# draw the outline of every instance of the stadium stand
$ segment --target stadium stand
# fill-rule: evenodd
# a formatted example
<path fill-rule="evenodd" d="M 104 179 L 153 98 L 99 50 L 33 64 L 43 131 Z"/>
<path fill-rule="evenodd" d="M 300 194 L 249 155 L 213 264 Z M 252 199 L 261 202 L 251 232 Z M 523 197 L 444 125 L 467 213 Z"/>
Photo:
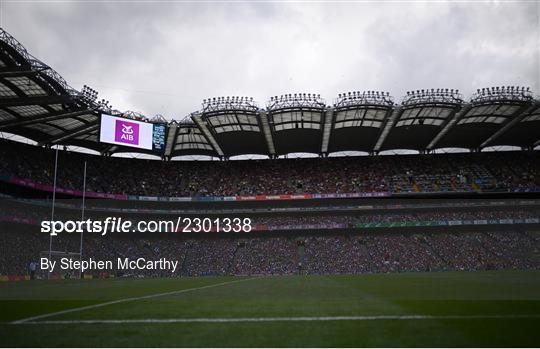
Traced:
<path fill-rule="evenodd" d="M 110 271 L 117 276 L 185 276 L 222 275 L 281 275 L 304 274 L 345 274 L 416 271 L 517 269 L 540 269 L 540 235 L 536 232 L 471 232 L 449 233 L 423 233 L 419 231 L 414 233 L 375 234 L 305 235 L 300 234 L 244 238 L 227 236 L 210 238 L 154 237 L 119 237 L 104 239 L 98 236 L 85 238 L 85 258 L 104 260 L 129 257 L 135 259 L 142 257 L 150 259 L 165 258 L 179 261 L 181 268 L 174 275 L 167 271 L 141 271 L 136 275 L 127 275 Z M 40 252 L 48 248 L 48 236 L 36 233 L 4 232 L 0 235 L 2 250 L 0 275 L 26 275 L 29 261 L 38 259 Z M 78 249 L 79 240 L 78 236 L 67 235 L 55 241 L 55 250 L 73 251 Z M 77 277 L 77 272 L 73 271 L 68 277 Z M 101 273 L 94 272 L 94 277 L 99 277 Z"/>
<path fill-rule="evenodd" d="M 328 105 L 319 95 L 299 93 L 271 97 L 263 109 L 249 97 L 213 97 L 205 99 L 201 109 L 180 120 L 146 117 L 138 113 L 117 111 L 88 86 L 77 92 L 55 71 L 31 54 L 12 36 L 0 28 L 0 135 L 15 135 L 34 142 L 33 146 L 0 138 L 0 278 L 26 276 L 28 264 L 53 246 L 55 252 L 66 253 L 79 251 L 79 235 L 61 234 L 53 239 L 38 231 L 39 222 L 51 218 L 51 192 L 54 181 L 55 146 L 65 148 L 58 151 L 57 193 L 72 203 L 58 203 L 55 219 L 79 219 L 83 181 L 83 165 L 87 162 L 87 196 L 105 200 L 88 202 L 86 217 L 98 218 L 112 213 L 142 219 L 168 216 L 191 209 L 190 214 L 216 217 L 235 210 L 252 219 L 255 229 L 251 234 L 186 234 L 166 233 L 98 236 L 84 235 L 84 258 L 110 259 L 119 257 L 179 259 L 181 267 L 173 276 L 236 275 L 344 274 L 419 271 L 508 269 L 538 269 L 540 265 L 539 205 L 535 200 L 540 190 L 540 163 L 537 148 L 540 143 L 540 102 L 527 87 L 508 86 L 479 89 L 467 102 L 456 89 L 412 90 L 397 104 L 387 91 L 344 92 Z M 158 153 L 100 142 L 99 127 L 103 114 L 167 125 L 163 152 Z M 129 275 L 114 270 L 103 276 L 171 276 L 170 273 L 150 271 Z M 155 156 L 156 160 L 122 158 L 111 155 L 129 152 Z M 492 146 L 518 146 L 522 151 L 481 152 Z M 383 150 L 416 150 L 414 155 L 382 156 Z M 233 156 L 251 154 L 264 155 L 269 159 L 232 161 Z M 178 161 L 178 156 L 213 156 L 214 161 Z M 316 153 L 318 158 L 285 159 L 288 153 Z M 464 148 L 471 153 L 435 154 L 440 148 Z M 369 156 L 334 157 L 329 155 L 344 151 L 360 151 Z M 436 192 L 447 201 L 443 204 L 421 201 Z M 405 204 L 395 198 L 404 193 L 421 200 Z M 100 155 L 68 151 L 70 147 L 83 147 Z M 478 203 L 469 202 L 468 194 L 478 194 Z M 295 196 L 313 199 L 294 204 Z M 77 277 L 75 269 L 60 276 Z M 528 199 L 530 203 L 513 203 L 516 198 Z M 249 203 L 260 198 L 264 199 L 257 207 Z M 46 200 L 23 201 L 28 196 Z M 389 210 L 391 205 L 402 208 L 399 212 Z M 372 201 L 380 196 L 390 201 Z"/>
<path fill-rule="evenodd" d="M 111 276 L 166 276 L 308 274 L 342 274 L 415 271 L 503 269 L 512 268 L 540 268 L 540 237 L 538 227 L 540 223 L 540 212 L 538 202 L 532 200 L 524 202 L 530 206 L 510 207 L 507 202 L 504 207 L 455 207 L 407 208 L 408 212 L 395 212 L 391 209 L 367 210 L 359 213 L 313 212 L 308 211 L 269 212 L 252 216 L 254 231 L 250 233 L 234 234 L 221 232 L 192 234 L 168 232 L 121 234 L 114 233 L 105 237 L 88 234 L 84 237 L 84 258 L 105 259 L 126 258 L 169 258 L 180 262 L 182 268 L 172 275 L 166 272 L 147 271 L 137 275 L 111 271 L 107 273 L 93 273 L 94 277 Z M 21 203 L 5 201 L 0 219 L 2 255 L 0 275 L 25 275 L 28 262 L 36 259 L 49 248 L 49 236 L 38 232 L 39 222 L 49 218 L 49 205 L 38 206 L 25 200 Z M 79 250 L 79 234 L 61 234 L 54 238 L 54 251 L 71 252 Z M 77 220 L 81 212 L 75 207 L 67 209 L 58 209 L 56 219 Z M 123 218 L 144 219 L 150 216 L 164 218 L 167 214 L 145 210 L 144 213 L 118 214 Z M 90 207 L 85 218 L 102 219 L 111 213 Z M 63 276 L 76 277 L 76 270 Z"/>
<path fill-rule="evenodd" d="M 61 151 L 59 156 L 58 187 L 69 189 L 81 189 L 84 160 L 88 162 L 87 190 L 101 193 L 178 197 L 201 196 L 268 195 L 313 193 L 426 192 L 448 192 L 501 190 L 506 191 L 532 191 L 540 189 L 540 160 L 537 152 L 502 152 L 470 154 L 404 155 L 391 156 L 308 159 L 251 160 L 222 162 L 216 161 L 180 161 L 165 162 L 149 160 L 101 157 Z M 0 150 L 0 173 L 5 181 L 14 177 L 52 186 L 54 170 L 54 151 L 2 140 Z"/>

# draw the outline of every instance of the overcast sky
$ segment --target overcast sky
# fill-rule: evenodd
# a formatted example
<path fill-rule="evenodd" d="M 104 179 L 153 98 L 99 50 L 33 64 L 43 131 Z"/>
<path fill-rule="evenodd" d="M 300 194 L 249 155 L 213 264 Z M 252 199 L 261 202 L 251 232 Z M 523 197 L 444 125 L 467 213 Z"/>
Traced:
<path fill-rule="evenodd" d="M 530 86 L 536 93 L 540 92 L 540 27 L 539 22 L 540 6 L 538 2 L 475 3 L 471 2 L 384 2 L 335 3 L 233 2 L 228 3 L 160 2 L 29 2 L 3 1 L 1 5 L 1 26 L 22 43 L 29 52 L 55 69 L 77 90 L 86 83 L 100 92 L 99 97 L 108 99 L 117 109 L 139 111 L 149 117 L 160 113 L 167 118 L 179 119 L 200 108 L 202 100 L 208 97 L 238 95 L 254 97 L 263 108 L 270 96 L 294 92 L 319 93 L 331 104 L 338 93 L 354 90 L 388 90 L 399 102 L 407 90 L 427 88 L 458 88 L 468 98 L 477 88 L 506 85 Z"/>

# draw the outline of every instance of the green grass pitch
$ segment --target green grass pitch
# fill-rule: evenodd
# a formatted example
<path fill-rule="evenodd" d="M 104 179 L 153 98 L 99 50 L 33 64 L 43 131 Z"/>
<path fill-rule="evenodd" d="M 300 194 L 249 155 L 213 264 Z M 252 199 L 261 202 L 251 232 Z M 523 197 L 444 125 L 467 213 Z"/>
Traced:
<path fill-rule="evenodd" d="M 0 283 L 0 346 L 156 346 L 265 347 L 434 346 L 540 346 L 540 271 L 491 271 L 487 272 L 455 272 L 380 274 L 349 276 L 283 276 L 251 278 L 218 277 L 146 279 L 74 280 Z M 237 322 L 211 322 L 207 319 L 229 319 L 245 318 Z M 49 315 L 20 323 L 12 322 L 43 315 Z M 50 315 L 67 309 L 79 310 Z M 167 324 L 167 319 L 178 319 Z M 420 315 L 414 319 L 407 315 Z M 116 300 L 120 302 L 103 304 Z"/>

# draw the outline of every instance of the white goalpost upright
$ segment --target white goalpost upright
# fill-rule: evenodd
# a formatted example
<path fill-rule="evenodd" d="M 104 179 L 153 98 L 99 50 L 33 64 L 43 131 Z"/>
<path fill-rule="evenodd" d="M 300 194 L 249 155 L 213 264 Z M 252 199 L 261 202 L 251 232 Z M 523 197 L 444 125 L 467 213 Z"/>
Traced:
<path fill-rule="evenodd" d="M 82 204 L 81 213 L 81 221 L 84 221 L 85 211 L 85 206 L 86 184 L 86 179 L 87 165 L 87 161 L 84 162 L 83 184 Z M 81 232 L 80 239 L 79 261 L 80 262 L 82 261 L 83 249 L 83 244 L 84 228 Z M 81 264 L 81 268 L 79 271 L 79 278 L 83 278 L 82 271 L 82 262 Z"/>
<path fill-rule="evenodd" d="M 58 145 L 56 146 L 55 159 L 54 173 L 53 188 L 52 207 L 51 216 L 51 221 L 54 222 L 55 205 L 56 189 L 57 178 L 58 156 Z M 52 256 L 52 247 L 53 235 L 50 235 L 49 244 L 49 260 L 51 260 Z M 47 273 L 47 278 L 50 278 L 50 272 Z"/>
<path fill-rule="evenodd" d="M 81 231 L 80 239 L 79 252 L 53 251 L 53 235 L 49 235 L 49 251 L 40 251 L 40 258 L 48 256 L 49 261 L 52 261 L 54 256 L 55 258 L 62 257 L 66 257 L 73 258 L 78 256 L 79 262 L 82 262 L 83 247 L 84 231 Z M 55 164 L 54 169 L 53 190 L 52 202 L 51 215 L 51 221 L 54 221 L 55 213 L 56 192 L 57 182 L 58 158 L 58 147 L 57 145 L 55 155 Z M 84 162 L 83 183 L 82 203 L 81 212 L 81 221 L 84 221 L 85 213 L 86 184 L 87 161 Z M 78 269 L 78 278 L 82 278 L 82 266 L 81 269 Z M 47 270 L 47 279 L 51 279 L 51 272 Z M 74 269 L 73 272 L 77 272 Z"/>

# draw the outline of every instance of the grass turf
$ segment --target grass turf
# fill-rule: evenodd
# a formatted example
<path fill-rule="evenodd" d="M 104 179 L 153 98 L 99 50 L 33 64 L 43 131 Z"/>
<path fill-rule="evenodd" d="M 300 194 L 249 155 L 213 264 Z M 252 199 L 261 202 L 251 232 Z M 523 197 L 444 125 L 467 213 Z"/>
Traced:
<path fill-rule="evenodd" d="M 76 280 L 0 283 L 0 346 L 184 346 L 197 347 L 250 346 L 263 347 L 300 346 L 306 347 L 396 346 L 540 346 L 540 318 L 462 318 L 448 319 L 282 322 L 195 323 L 44 324 L 13 324 L 9 322 L 28 317 L 120 299 L 206 286 L 241 279 L 230 277 L 204 277 L 206 278 Z M 488 272 L 456 272 L 381 274 L 350 276 L 311 276 L 265 277 L 159 297 L 129 301 L 35 320 L 81 320 L 261 317 L 390 315 L 540 315 L 540 271 L 492 271 Z"/>

